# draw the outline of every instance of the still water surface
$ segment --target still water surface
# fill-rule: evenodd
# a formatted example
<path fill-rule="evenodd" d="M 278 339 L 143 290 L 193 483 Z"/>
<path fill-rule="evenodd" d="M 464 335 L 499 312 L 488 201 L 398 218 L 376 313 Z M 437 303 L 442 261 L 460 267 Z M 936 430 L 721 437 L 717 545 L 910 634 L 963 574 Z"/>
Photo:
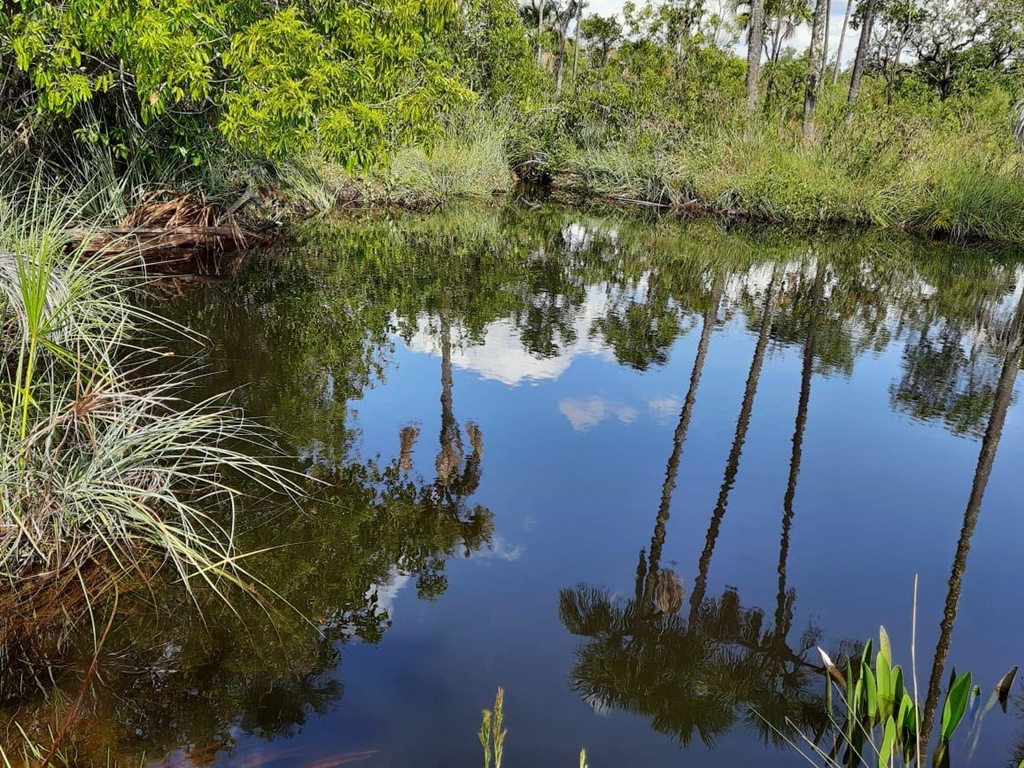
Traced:
<path fill-rule="evenodd" d="M 601 218 L 566 210 L 481 210 L 317 224 L 286 248 L 248 261 L 230 283 L 191 288 L 162 309 L 210 337 L 201 357 L 209 391 L 238 388 L 233 399 L 272 428 L 289 464 L 309 476 L 312 497 L 297 504 L 254 497 L 242 523 L 244 548 L 276 547 L 251 563 L 263 580 L 317 626 L 311 627 L 277 602 L 272 628 L 259 605 L 244 603 L 236 617 L 211 600 L 202 622 L 181 595 L 137 605 L 119 623 L 101 661 L 101 683 L 82 722 L 89 743 L 127 759 L 241 765 L 475 766 L 481 764 L 475 730 L 498 685 L 506 688 L 507 766 L 573 766 L 583 745 L 593 766 L 797 766 L 803 761 L 773 733 L 787 718 L 813 732 L 823 691 L 815 645 L 837 656 L 887 626 L 898 660 L 908 665 L 914 575 L 919 573 L 918 650 L 922 691 L 968 668 L 986 689 L 1024 656 L 1020 555 L 1024 534 L 1020 481 L 1024 433 L 1015 387 L 1021 360 L 1022 268 L 1006 256 L 873 235 L 816 237 L 722 233 L 712 224 Z M 1014 706 L 989 718 L 974 765 L 1005 765 L 1018 750 L 1024 726 Z"/>

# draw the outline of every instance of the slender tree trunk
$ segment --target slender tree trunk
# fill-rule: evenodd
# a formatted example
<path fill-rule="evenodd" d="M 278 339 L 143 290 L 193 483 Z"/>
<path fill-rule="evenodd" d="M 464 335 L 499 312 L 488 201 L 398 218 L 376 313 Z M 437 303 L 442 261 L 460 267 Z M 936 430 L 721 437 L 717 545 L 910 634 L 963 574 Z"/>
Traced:
<path fill-rule="evenodd" d="M 981 505 L 992 470 L 1006 417 L 1012 398 L 1014 386 L 1021 363 L 1022 329 L 1024 322 L 1024 294 L 1021 294 L 1011 328 L 1011 342 L 1006 354 L 997 387 L 993 407 L 981 446 L 973 482 L 953 563 L 929 684 L 921 733 L 923 754 L 928 755 L 928 744 L 942 687 L 944 672 L 957 615 L 963 579 L 972 540 L 981 511 Z"/>
<path fill-rule="evenodd" d="M 584 4 L 581 0 L 577 5 L 574 45 L 572 72 L 573 81 L 575 85 L 577 74 L 577 69 L 579 52 L 581 45 L 581 32 L 580 28 L 582 13 Z"/>
<path fill-rule="evenodd" d="M 828 7 L 828 0 L 817 0 L 813 17 L 803 114 L 803 133 L 806 138 L 814 134 L 814 121 L 821 71 L 821 61 L 823 46 L 823 38 Z"/>
<path fill-rule="evenodd" d="M 750 419 L 773 319 L 775 281 L 774 274 L 766 295 L 760 331 L 746 382 L 743 399 L 734 438 L 727 462 L 722 484 L 706 535 L 705 545 L 699 560 L 698 571 L 690 603 L 689 625 L 693 626 L 706 592 L 707 579 L 714 548 L 727 507 L 728 499 L 735 481 Z"/>
<path fill-rule="evenodd" d="M 838 42 L 836 56 L 837 58 L 833 73 L 833 84 L 838 83 L 841 66 L 841 60 L 846 33 L 852 8 L 855 0 L 848 0 Z"/>
<path fill-rule="evenodd" d="M 719 310 L 724 280 L 720 278 L 713 289 L 710 306 L 704 315 L 702 333 L 699 341 L 688 388 L 673 439 L 673 449 L 667 464 L 665 479 L 649 551 L 649 564 L 646 570 L 643 605 L 648 605 L 653 597 L 657 574 L 666 533 L 666 525 L 670 515 L 671 501 L 682 456 L 683 447 L 691 420 L 697 392 L 706 358 L 711 337 Z"/>
<path fill-rule="evenodd" d="M 783 20 L 780 14 L 776 19 L 776 25 L 772 32 L 772 49 L 770 55 L 770 59 L 773 66 L 770 71 L 766 89 L 766 105 L 770 104 L 775 90 L 777 66 L 781 49 Z"/>
<path fill-rule="evenodd" d="M 537 36 L 537 64 L 539 67 L 542 63 L 542 37 L 543 27 L 544 5 L 544 0 L 538 0 L 538 13 Z"/>
<path fill-rule="evenodd" d="M 564 64 L 566 56 L 566 40 L 568 23 L 559 30 L 559 36 L 556 66 L 556 95 L 559 94 L 562 88 L 564 71 Z"/>
<path fill-rule="evenodd" d="M 827 0 L 825 15 L 822 55 L 820 69 L 820 79 L 823 80 L 827 71 L 828 65 L 829 39 L 830 33 L 831 16 L 832 0 Z"/>
<path fill-rule="evenodd" d="M 762 56 L 764 27 L 765 5 L 764 0 L 751 0 L 751 6 L 750 25 L 748 35 L 747 68 L 746 79 L 747 109 L 751 114 L 756 110 L 759 92 L 760 65 Z"/>
<path fill-rule="evenodd" d="M 861 32 L 857 50 L 852 70 L 850 88 L 848 98 L 848 105 L 852 107 L 856 102 L 859 93 L 871 37 L 877 0 L 867 0 L 864 19 L 862 21 Z"/>

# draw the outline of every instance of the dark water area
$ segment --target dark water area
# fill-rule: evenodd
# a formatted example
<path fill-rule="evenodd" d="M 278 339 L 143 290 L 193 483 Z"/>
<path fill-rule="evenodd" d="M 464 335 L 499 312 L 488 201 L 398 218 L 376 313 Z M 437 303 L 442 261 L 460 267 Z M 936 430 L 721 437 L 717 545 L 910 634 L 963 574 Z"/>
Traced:
<path fill-rule="evenodd" d="M 804 760 L 782 740 L 817 730 L 825 690 L 817 646 L 837 659 L 886 626 L 896 661 L 909 668 L 914 578 L 918 575 L 917 658 L 921 699 L 935 699 L 953 669 L 972 672 L 986 694 L 1006 669 L 1024 659 L 1024 616 L 1019 555 L 1024 534 L 1019 476 L 1024 450 L 1018 383 L 1024 313 L 1024 268 L 1010 256 L 873 234 L 816 236 L 719 231 L 714 224 L 606 218 L 556 209 L 459 209 L 426 215 L 321 222 L 303 230 L 289 247 L 251 258 L 231 282 L 190 287 L 158 308 L 209 338 L 197 361 L 207 373 L 200 394 L 235 389 L 232 400 L 270 428 L 287 464 L 307 477 L 310 497 L 290 502 L 254 491 L 239 518 L 239 549 L 264 551 L 247 562 L 274 596 L 270 609 L 242 598 L 233 610 L 200 595 L 202 615 L 178 587 L 128 602 L 105 647 L 72 740 L 82 753 L 135 763 L 303 766 L 481 766 L 476 730 L 499 685 L 505 688 L 506 766 L 575 766 L 584 746 L 591 766 L 798 766 Z M 1016 765 L 1024 751 L 1018 683 L 1008 712 L 989 715 L 971 765 Z M 28 691 L 6 716 L 24 722 L 46 711 L 55 694 Z M 82 671 L 63 670 L 53 688 L 73 698 Z M 954 764 L 965 764 L 965 745 L 954 745 Z"/>

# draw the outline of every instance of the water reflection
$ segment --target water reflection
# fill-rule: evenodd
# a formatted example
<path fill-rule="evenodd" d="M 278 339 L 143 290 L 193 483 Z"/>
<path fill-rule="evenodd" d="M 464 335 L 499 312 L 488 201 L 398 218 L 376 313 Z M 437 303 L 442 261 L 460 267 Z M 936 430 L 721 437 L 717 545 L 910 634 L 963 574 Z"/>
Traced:
<path fill-rule="evenodd" d="M 818 693 L 816 669 L 804 656 L 817 638 L 817 631 L 809 626 L 795 649 L 788 645 L 795 594 L 786 587 L 786 562 L 802 435 L 806 421 L 816 313 L 821 296 L 824 272 L 820 267 L 814 280 L 812 314 L 805 346 L 805 366 L 785 502 L 779 565 L 779 594 L 774 627 L 765 626 L 764 610 L 742 607 L 737 590 L 729 589 L 718 599 L 706 598 L 708 574 L 715 546 L 738 470 L 775 314 L 780 269 L 772 268 L 762 302 L 760 325 L 725 472 L 699 561 L 687 619 L 677 616 L 684 600 L 678 575 L 660 565 L 676 480 L 714 325 L 720 309 L 723 279 L 711 291 L 711 305 L 705 314 L 688 389 L 673 438 L 648 558 L 641 549 L 634 599 L 624 604 L 606 591 L 585 585 L 561 592 L 559 614 L 567 630 L 590 640 L 577 649 L 570 685 L 593 707 L 604 710 L 614 707 L 650 717 L 655 730 L 672 735 L 685 745 L 695 734 L 708 745 L 742 718 L 768 741 L 784 742 L 794 724 L 819 734 L 827 721 Z"/>
<path fill-rule="evenodd" d="M 197 289 L 162 310 L 207 334 L 210 375 L 195 396 L 237 386 L 236 402 L 277 430 L 276 441 L 295 469 L 310 477 L 308 501 L 254 498 L 244 521 L 240 547 L 265 550 L 251 567 L 280 597 L 272 605 L 236 602 L 237 615 L 209 595 L 199 595 L 203 619 L 176 588 L 134 595 L 107 644 L 75 738 L 83 752 L 138 762 L 138 755 L 184 757 L 199 765 L 292 735 L 297 746 L 266 748 L 284 762 L 304 763 L 304 728 L 323 722 L 359 732 L 339 715 L 353 643 L 380 644 L 381 668 L 432 669 L 443 640 L 464 635 L 497 647 L 524 621 L 530 626 L 528 643 L 565 662 L 565 628 L 579 638 L 570 686 L 597 711 L 625 710 L 648 717 L 655 731 L 681 743 L 712 742 L 739 724 L 774 742 L 790 721 L 814 735 L 822 730 L 821 683 L 807 650 L 828 638 L 808 618 L 828 607 L 792 569 L 814 559 L 793 535 L 833 514 L 828 504 L 806 502 L 814 468 L 805 452 L 814 383 L 813 429 L 825 417 L 856 433 L 856 410 L 822 396 L 830 380 L 879 380 L 887 418 L 937 425 L 936 454 L 975 436 L 984 438 L 954 564 L 928 701 L 943 679 L 967 558 L 1021 360 L 1021 294 L 1013 269 L 993 258 L 873 235 L 824 239 L 720 232 L 712 225 L 599 219 L 561 210 L 506 210 L 322 224 L 302 234 L 296 248 L 247 262 L 235 282 Z M 654 517 L 628 530 L 641 549 L 637 567 L 620 563 L 624 528 L 619 510 L 598 508 L 584 533 L 568 508 L 612 469 L 641 476 L 646 458 L 627 456 L 657 442 L 668 454 Z M 752 525 L 739 508 L 737 481 L 750 476 L 752 464 L 775 471 L 775 485 L 758 475 L 758 493 L 772 519 L 768 591 L 748 604 L 733 587 L 726 532 Z M 82 677 L 75 661 L 91 643 L 85 631 L 59 647 L 60 665 L 13 691 L 4 718 L 44 729 L 53 720 L 53 702 L 76 693 Z M 527 514 L 542 521 L 527 558 L 463 578 L 458 602 L 453 560 L 482 555 Z M 431 599 L 432 642 L 388 649 L 408 601 Z M 629 580 L 628 598 L 590 583 L 563 590 L 581 578 L 570 552 L 586 532 L 600 574 Z M 684 398 L 641 387 L 681 360 L 690 377 Z M 510 698 L 529 680 L 531 661 L 523 648 L 505 650 Z M 396 723 L 399 732 L 422 720 L 439 733 L 448 729 L 423 691 L 401 690 L 420 706 L 416 718 Z M 758 454 L 751 424 L 763 424 L 782 454 L 776 467 Z M 355 693 L 351 710 L 400 710 L 403 698 L 375 698 Z M 491 692 L 495 681 L 467 665 L 448 675 Z M 724 400 L 731 363 L 739 370 L 735 397 L 701 421 L 700 408 Z M 359 747 L 417 750 L 422 746 L 398 733 Z M 689 574 L 674 559 L 673 543 L 691 537 L 696 549 Z M 656 507 L 641 483 L 618 489 L 629 504 Z M 529 441 L 538 461 L 511 458 L 510 433 Z M 857 637 L 874 633 L 878 620 L 866 607 L 856 609 Z M 586 720 L 572 741 L 590 744 L 601 728 Z M 563 692 L 561 666 L 546 676 L 554 687 L 537 700 Z M 397 388 L 400 394 L 369 418 L 374 398 Z M 532 409 L 525 389 L 542 393 L 546 410 Z M 684 473 L 707 455 L 715 458 L 710 471 Z M 792 384 L 780 389 L 776 371 L 793 371 Z M 880 565 L 865 580 L 896 578 Z M 506 605 L 493 605 L 494 590 L 504 590 Z M 561 627 L 550 613 L 557 593 Z M 658 405 L 653 418 L 634 404 Z"/>
<path fill-rule="evenodd" d="M 991 408 L 981 445 L 975 472 L 952 567 L 934 659 L 929 680 L 922 733 L 927 741 L 933 726 L 961 597 L 962 583 L 967 565 L 967 560 L 981 511 L 981 506 L 992 471 L 1021 363 L 1022 342 L 1024 342 L 1024 290 L 1019 289 L 1016 309 L 1006 329 L 993 328 L 996 344 L 1004 349 L 1000 375 L 991 400 Z"/>

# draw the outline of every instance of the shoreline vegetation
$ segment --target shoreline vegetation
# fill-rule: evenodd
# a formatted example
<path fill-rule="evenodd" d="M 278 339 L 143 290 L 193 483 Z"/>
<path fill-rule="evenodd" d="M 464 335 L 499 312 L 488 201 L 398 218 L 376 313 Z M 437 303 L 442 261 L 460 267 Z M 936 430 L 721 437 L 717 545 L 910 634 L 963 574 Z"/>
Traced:
<path fill-rule="evenodd" d="M 344 0 L 274 4 L 211 0 L 183 0 L 173 5 L 77 0 L 54 4 L 30 0 L 8 10 L 0 34 L 5 86 L 0 94 L 0 187 L 9 198 L 39 180 L 57 196 L 70 193 L 110 216 L 102 223 L 124 235 L 124 220 L 153 235 L 143 211 L 157 203 L 190 202 L 188 215 L 153 220 L 179 245 L 218 250 L 259 242 L 258 234 L 300 217 L 351 207 L 434 207 L 457 199 L 536 194 L 798 227 L 854 226 L 905 230 L 929 237 L 1024 244 L 1024 13 L 1019 0 L 737 0 L 719 7 L 703 0 L 647 0 L 627 3 L 619 16 L 600 16 L 577 0 L 391 0 L 373 8 Z"/>

